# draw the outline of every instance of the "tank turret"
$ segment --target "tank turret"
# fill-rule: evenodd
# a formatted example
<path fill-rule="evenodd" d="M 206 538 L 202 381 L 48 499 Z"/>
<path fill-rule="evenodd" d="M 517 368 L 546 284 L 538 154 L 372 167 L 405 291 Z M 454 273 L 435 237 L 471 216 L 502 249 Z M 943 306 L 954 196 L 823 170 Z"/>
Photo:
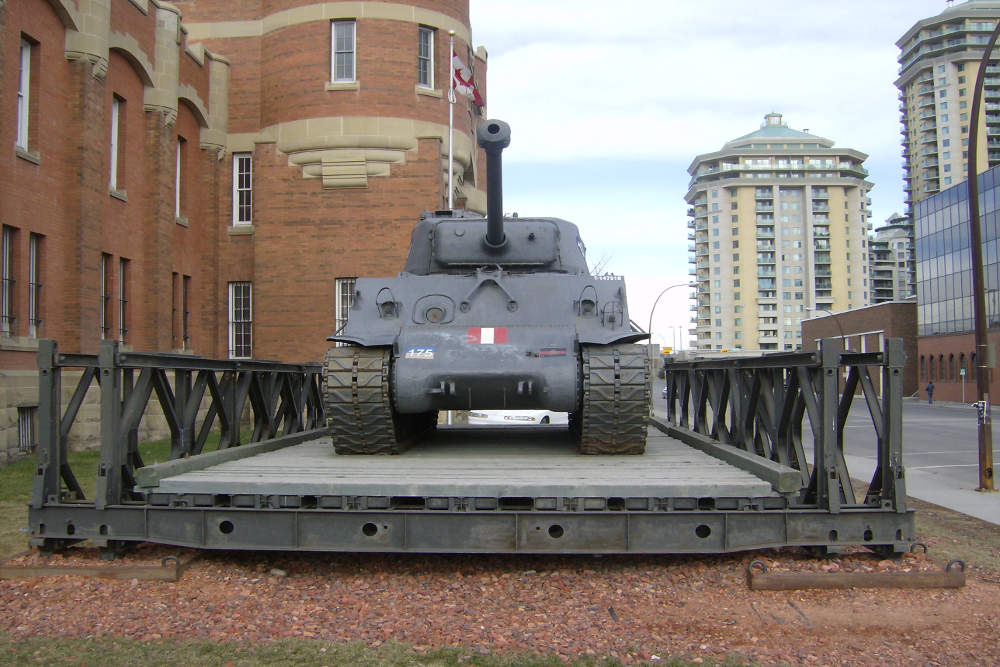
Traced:
<path fill-rule="evenodd" d="M 631 454 L 644 452 L 649 401 L 649 362 L 645 346 L 634 344 L 648 336 L 630 324 L 623 279 L 614 276 L 590 276 L 577 226 L 560 218 L 503 218 L 501 153 L 510 143 L 510 127 L 502 121 L 488 119 L 477 128 L 477 141 L 487 154 L 487 216 L 460 210 L 424 213 L 414 229 L 404 270 L 395 278 L 358 278 L 347 324 L 330 338 L 341 345 L 329 349 L 324 361 L 325 406 L 331 435 L 337 453 L 397 453 L 435 427 L 439 410 L 540 409 L 570 413 L 570 428 L 583 454 Z"/>

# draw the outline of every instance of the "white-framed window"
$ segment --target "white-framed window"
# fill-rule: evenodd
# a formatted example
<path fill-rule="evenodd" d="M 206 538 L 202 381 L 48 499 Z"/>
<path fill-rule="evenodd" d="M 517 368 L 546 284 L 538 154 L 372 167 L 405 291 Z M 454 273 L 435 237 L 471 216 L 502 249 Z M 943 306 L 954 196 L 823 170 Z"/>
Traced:
<path fill-rule="evenodd" d="M 186 140 L 182 137 L 178 135 L 176 145 L 175 174 L 175 218 L 181 218 L 182 171 L 182 164 Z"/>
<path fill-rule="evenodd" d="M 182 289 L 181 304 L 182 309 L 181 318 L 181 349 L 186 350 L 190 349 L 190 331 L 189 327 L 190 313 L 190 304 L 191 276 L 186 275 L 182 275 L 181 282 Z"/>
<path fill-rule="evenodd" d="M 356 80 L 355 68 L 356 62 L 356 22 L 352 20 L 333 20 L 332 26 L 331 81 L 336 82 L 352 82 Z"/>
<path fill-rule="evenodd" d="M 233 153 L 233 188 L 232 192 L 233 206 L 233 226 L 252 224 L 252 153 Z"/>
<path fill-rule="evenodd" d="M 116 95 L 112 100 L 110 116 L 111 124 L 110 131 L 109 190 L 115 191 L 119 190 L 119 153 L 121 146 L 120 137 L 121 133 L 120 129 L 121 113 L 123 105 L 123 100 Z"/>
<path fill-rule="evenodd" d="M 418 31 L 417 82 L 419 86 L 433 89 L 434 85 L 434 29 L 420 25 Z"/>
<path fill-rule="evenodd" d="M 0 239 L 0 287 L 0 334 L 13 335 L 15 328 L 15 320 L 13 304 L 14 282 L 13 250 L 15 234 L 14 228 L 4 225 Z"/>
<path fill-rule="evenodd" d="M 111 255 L 102 252 L 100 260 L 100 339 L 106 339 L 109 337 L 111 322 Z"/>
<path fill-rule="evenodd" d="M 356 278 L 348 277 L 335 279 L 335 333 L 340 333 L 347 323 L 349 312 L 353 304 L 356 281 Z"/>
<path fill-rule="evenodd" d="M 37 418 L 38 406 L 24 406 L 17 408 L 18 420 L 18 453 L 23 454 L 27 454 L 34 450 L 37 444 Z"/>
<path fill-rule="evenodd" d="M 176 272 L 172 272 L 171 277 L 171 344 L 175 349 L 178 348 L 179 330 L 179 274 Z"/>
<path fill-rule="evenodd" d="M 121 257 L 119 260 L 118 285 L 118 340 L 123 343 L 126 342 L 128 333 L 127 322 L 127 304 L 128 270 L 129 260 Z"/>
<path fill-rule="evenodd" d="M 23 38 L 20 41 L 20 67 L 18 83 L 17 109 L 16 146 L 21 149 L 27 151 L 29 147 L 29 139 L 30 93 L 31 68 L 32 50 L 33 46 L 31 42 Z"/>
<path fill-rule="evenodd" d="M 252 358 L 252 283 L 247 281 L 229 282 L 229 358 Z"/>
<path fill-rule="evenodd" d="M 40 308 L 40 301 L 42 285 L 40 279 L 40 270 L 41 236 L 37 234 L 31 234 L 29 238 L 29 272 L 28 277 L 29 281 L 28 298 L 28 336 L 34 338 L 38 337 L 41 325 Z"/>

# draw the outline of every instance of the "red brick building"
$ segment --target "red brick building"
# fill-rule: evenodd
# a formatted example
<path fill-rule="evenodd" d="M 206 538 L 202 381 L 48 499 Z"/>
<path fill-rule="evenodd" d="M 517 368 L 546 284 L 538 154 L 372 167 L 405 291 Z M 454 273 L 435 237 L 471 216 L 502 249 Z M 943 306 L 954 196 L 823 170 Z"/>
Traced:
<path fill-rule="evenodd" d="M 0 147 L 0 207 L 2 274 L 0 317 L 1 433 L 13 427 L 13 408 L 32 399 L 38 338 L 55 338 L 63 352 L 96 352 L 101 339 L 110 338 L 141 351 L 187 351 L 208 357 L 254 357 L 292 362 L 318 360 L 335 325 L 338 309 L 346 309 L 353 277 L 396 274 L 403 264 L 411 230 L 421 211 L 447 206 L 449 30 L 460 58 L 474 69 L 480 93 L 485 97 L 485 51 L 472 52 L 467 0 L 378 1 L 313 3 L 303 0 L 229 2 L 211 0 L 20 0 L 0 4 Z M 486 171 L 472 134 L 483 111 L 460 94 L 455 109 L 455 205 L 483 211 L 485 198 L 478 182 Z"/>
<path fill-rule="evenodd" d="M 914 395 L 918 388 L 917 339 L 917 308 L 914 300 L 888 302 L 840 312 L 820 311 L 817 316 L 802 321 L 802 350 L 818 350 L 818 341 L 824 338 L 843 338 L 844 348 L 856 352 L 875 352 L 885 350 L 884 343 L 887 338 L 902 338 L 906 361 L 903 371 L 903 396 Z M 881 379 L 877 374 L 871 378 L 876 388 L 881 388 Z"/>

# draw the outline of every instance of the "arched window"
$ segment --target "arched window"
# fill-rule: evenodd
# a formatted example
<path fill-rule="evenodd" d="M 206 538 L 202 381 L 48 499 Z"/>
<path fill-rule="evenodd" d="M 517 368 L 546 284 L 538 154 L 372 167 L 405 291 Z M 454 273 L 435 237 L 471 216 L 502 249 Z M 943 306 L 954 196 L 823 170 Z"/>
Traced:
<path fill-rule="evenodd" d="M 961 379 L 962 372 L 966 370 L 966 358 L 964 353 L 961 353 L 959 357 L 959 374 Z"/>
<path fill-rule="evenodd" d="M 949 375 L 948 379 L 953 382 L 956 378 L 955 358 L 953 354 L 949 354 Z"/>
<path fill-rule="evenodd" d="M 945 363 L 945 358 L 943 354 L 940 354 L 938 358 L 938 376 L 941 381 L 947 380 L 947 369 Z"/>
<path fill-rule="evenodd" d="M 936 378 L 935 371 L 935 359 L 932 354 L 929 359 L 928 379 L 933 382 Z"/>
<path fill-rule="evenodd" d="M 921 381 L 922 380 L 927 378 L 926 359 L 924 355 L 921 355 L 919 361 L 919 372 Z"/>

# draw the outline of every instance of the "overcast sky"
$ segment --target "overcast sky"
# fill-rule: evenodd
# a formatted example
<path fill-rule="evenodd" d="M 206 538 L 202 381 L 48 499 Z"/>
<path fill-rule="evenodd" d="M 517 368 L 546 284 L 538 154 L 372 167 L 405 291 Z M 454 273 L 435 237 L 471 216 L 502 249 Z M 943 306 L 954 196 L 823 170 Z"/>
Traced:
<path fill-rule="evenodd" d="M 605 271 L 626 276 L 631 318 L 646 328 L 654 299 L 665 286 L 688 282 L 686 210 L 687 168 L 696 155 L 720 149 L 725 142 L 760 128 L 765 113 L 778 111 L 791 128 L 808 131 L 868 154 L 875 226 L 903 207 L 900 117 L 894 81 L 898 75 L 896 40 L 919 19 L 935 15 L 947 8 L 944 0 L 697 0 L 623 0 L 613 3 L 584 0 L 470 0 L 473 42 L 488 49 L 488 115 L 511 123 L 512 141 L 504 156 L 505 213 L 566 218 L 580 225 L 591 263 L 606 259 Z M 689 290 L 678 288 L 665 295 L 655 310 L 654 341 L 669 346 L 690 323 Z"/>

